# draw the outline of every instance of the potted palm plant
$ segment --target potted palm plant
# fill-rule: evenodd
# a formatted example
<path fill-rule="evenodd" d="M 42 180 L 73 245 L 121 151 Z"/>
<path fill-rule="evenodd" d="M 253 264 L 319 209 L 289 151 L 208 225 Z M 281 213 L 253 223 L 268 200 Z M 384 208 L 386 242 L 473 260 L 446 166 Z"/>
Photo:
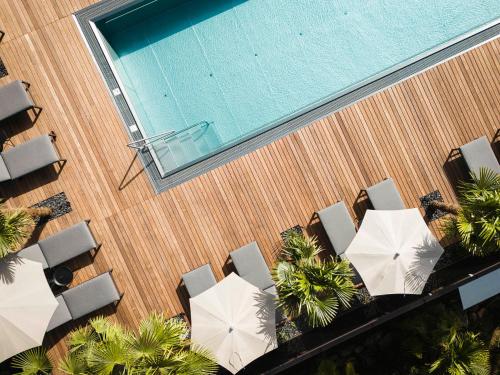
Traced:
<path fill-rule="evenodd" d="M 486 168 L 481 168 L 478 175 L 471 173 L 472 180 L 469 182 L 461 182 L 458 188 L 458 199 L 459 205 L 433 201 L 431 205 L 444 211 L 451 214 L 445 222 L 444 227 L 445 233 L 450 237 L 458 239 L 462 246 L 474 255 L 484 256 L 500 249 L 500 175 Z"/>
<path fill-rule="evenodd" d="M 0 206 L 0 258 L 4 257 L 8 254 L 19 250 L 32 235 L 35 225 L 34 219 L 37 217 L 47 216 L 51 214 L 50 208 L 43 207 L 41 208 L 22 208 L 10 209 Z"/>
<path fill-rule="evenodd" d="M 322 250 L 315 237 L 307 237 L 292 231 L 284 240 L 280 258 L 274 267 L 272 273 L 279 294 L 278 305 L 291 319 L 304 315 L 309 325 L 313 327 L 325 326 L 331 323 L 340 308 L 349 307 L 351 300 L 357 291 L 353 281 L 353 273 L 347 260 L 338 262 L 331 257 L 322 261 L 318 256 Z"/>
<path fill-rule="evenodd" d="M 479 334 L 468 331 L 459 331 L 455 328 L 450 331 L 448 336 L 440 343 L 440 349 L 437 359 L 429 366 L 429 374 L 444 374 L 483 375 L 489 375 L 489 352 L 486 346 L 479 338 Z"/>
<path fill-rule="evenodd" d="M 185 321 L 174 319 L 168 319 L 162 314 L 152 313 L 141 322 L 137 332 L 128 331 L 117 324 L 112 323 L 103 317 L 92 319 L 88 325 L 72 332 L 69 337 L 69 352 L 60 364 L 60 369 L 65 373 L 70 375 L 91 374 L 193 374 L 207 375 L 216 373 L 217 367 L 210 354 L 201 348 L 189 348 L 190 343 L 187 337 L 188 329 Z"/>

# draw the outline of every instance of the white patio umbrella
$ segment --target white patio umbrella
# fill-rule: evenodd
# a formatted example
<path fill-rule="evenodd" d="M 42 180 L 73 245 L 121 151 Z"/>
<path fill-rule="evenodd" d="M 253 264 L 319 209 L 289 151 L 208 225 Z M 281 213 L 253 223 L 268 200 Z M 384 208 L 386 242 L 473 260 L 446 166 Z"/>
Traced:
<path fill-rule="evenodd" d="M 234 374 L 252 361 L 277 347 L 275 323 L 275 303 L 272 295 L 262 291 L 233 273 L 208 290 L 190 299 L 192 330 L 191 339 L 194 345 L 198 345 L 207 349 L 214 355 L 217 362 Z"/>
<path fill-rule="evenodd" d="M 10 256 L 0 261 L 0 363 L 14 355 L 31 348 L 41 345 L 48 324 L 58 304 L 47 282 L 41 263 L 28 260 L 14 256 Z"/>
<path fill-rule="evenodd" d="M 372 296 L 390 294 L 421 294 L 426 282 L 436 263 L 444 251 L 437 239 L 433 236 L 417 208 L 401 210 L 368 210 L 365 215 L 361 226 L 356 236 L 346 251 L 345 254 L 363 279 L 365 285 Z"/>

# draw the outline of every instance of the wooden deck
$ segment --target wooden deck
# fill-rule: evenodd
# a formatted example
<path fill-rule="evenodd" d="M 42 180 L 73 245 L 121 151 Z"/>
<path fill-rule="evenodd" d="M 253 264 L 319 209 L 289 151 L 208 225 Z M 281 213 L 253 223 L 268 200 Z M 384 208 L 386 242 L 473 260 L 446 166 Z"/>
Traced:
<path fill-rule="evenodd" d="M 0 84 L 16 79 L 28 80 L 32 85 L 31 93 L 44 112 L 33 125 L 27 116 L 19 116 L 9 122 L 9 133 L 16 144 L 54 129 L 58 135 L 57 146 L 68 162 L 59 177 L 54 171 L 46 170 L 2 187 L 1 194 L 9 197 L 8 206 L 30 205 L 62 191 L 66 193 L 73 207 L 73 212 L 47 224 L 39 236 L 44 237 L 84 218 L 92 219 L 91 227 L 103 246 L 93 263 L 88 256 L 76 262 L 75 285 L 112 267 L 116 281 L 125 294 L 114 318 L 133 326 L 151 310 L 163 310 L 173 314 L 184 311 L 187 297 L 179 286 L 180 274 L 210 261 L 218 280 L 229 270 L 224 265 L 230 251 L 256 239 L 270 266 L 282 231 L 297 224 L 306 226 L 314 211 L 343 198 L 354 217 L 362 215 L 365 203 L 355 203 L 360 189 L 389 176 L 394 178 L 408 207 L 419 206 L 419 197 L 438 188 L 447 201 L 455 198 L 450 182 L 465 175 L 465 170 L 459 161 L 446 162 L 451 149 L 482 135 L 491 138 L 500 124 L 500 40 L 496 39 L 319 121 L 270 145 L 159 195 L 155 195 L 139 162 L 125 145 L 128 141 L 123 125 L 101 78 L 70 14 L 95 0 L 0 0 L 0 28 L 7 33 L 0 45 L 0 55 L 10 73 Z M 47 337 L 55 359 L 65 353 L 64 338 L 69 327 Z M 320 225 L 312 225 L 309 232 L 322 234 Z"/>

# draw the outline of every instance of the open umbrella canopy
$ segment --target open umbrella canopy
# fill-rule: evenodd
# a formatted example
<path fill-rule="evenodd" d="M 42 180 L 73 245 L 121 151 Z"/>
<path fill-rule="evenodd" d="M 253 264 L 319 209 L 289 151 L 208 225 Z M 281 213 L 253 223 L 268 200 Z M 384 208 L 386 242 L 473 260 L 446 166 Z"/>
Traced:
<path fill-rule="evenodd" d="M 15 256 L 8 256 L 0 261 L 0 363 L 5 360 L 25 350 L 41 345 L 48 324 L 58 304 L 46 280 L 42 264 Z"/>
<path fill-rule="evenodd" d="M 427 226 L 417 208 L 401 210 L 368 210 L 356 236 L 346 251 L 345 254 L 358 272 L 371 295 L 400 294 L 421 294 L 426 282 L 434 267 L 444 250 Z"/>
<path fill-rule="evenodd" d="M 219 364 L 234 374 L 252 361 L 277 347 L 275 323 L 275 306 L 274 297 L 249 283 L 232 272 L 230 275 L 208 290 L 190 299 L 192 330 L 191 339 L 194 345 L 202 346 L 212 352 Z"/>

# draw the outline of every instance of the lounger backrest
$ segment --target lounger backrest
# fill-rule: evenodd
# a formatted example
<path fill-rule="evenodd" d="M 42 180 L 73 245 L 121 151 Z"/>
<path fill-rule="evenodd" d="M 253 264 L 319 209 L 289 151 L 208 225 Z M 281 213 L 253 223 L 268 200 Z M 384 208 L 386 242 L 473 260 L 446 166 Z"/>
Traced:
<path fill-rule="evenodd" d="M 263 290 L 267 289 L 275 285 L 273 281 L 268 267 L 256 242 L 253 242 L 230 253 L 231 259 L 238 273 L 238 275 L 250 283 Z"/>
<path fill-rule="evenodd" d="M 8 181 L 12 179 L 12 178 L 3 158 L 2 154 L 0 154 L 0 182 Z"/>
<path fill-rule="evenodd" d="M 75 287 L 67 290 L 61 294 L 71 315 L 73 320 L 77 319 L 88 314 L 120 300 L 121 296 L 113 280 L 110 272 L 106 272 Z"/>
<path fill-rule="evenodd" d="M 16 114 L 31 108 L 34 107 L 34 103 L 28 94 L 26 88 L 22 82 L 18 80 L 10 83 L 6 85 L 0 87 L 0 121 L 4 120 Z"/>
<path fill-rule="evenodd" d="M 372 186 L 366 189 L 367 194 L 375 210 L 397 210 L 406 208 L 398 190 L 397 189 L 392 179 L 388 178 L 375 185 Z"/>
<path fill-rule="evenodd" d="M 481 167 L 490 169 L 497 173 L 500 173 L 500 165 L 487 138 L 483 136 L 460 147 L 460 150 L 470 171 L 478 175 Z"/>
<path fill-rule="evenodd" d="M 96 248 L 97 244 L 86 221 L 83 221 L 42 240 L 38 243 L 49 267 L 53 268 L 58 265 L 89 251 Z"/>
<path fill-rule="evenodd" d="M 6 168 L 8 171 L 12 180 L 42 168 L 50 165 L 56 162 L 60 159 L 49 135 L 43 135 L 27 142 L 16 146 L 3 153 L 1 155 Z M 0 167 L 0 171 L 4 168 Z"/>
<path fill-rule="evenodd" d="M 189 294 L 191 298 L 196 296 L 202 293 L 213 286 L 217 284 L 215 277 L 209 264 L 206 264 L 196 269 L 184 274 L 182 277 L 182 279 Z"/>
<path fill-rule="evenodd" d="M 340 256 L 345 252 L 356 235 L 356 228 L 346 207 L 344 202 L 341 201 L 317 212 L 322 224 L 331 243 L 332 244 L 336 254 Z"/>
<path fill-rule="evenodd" d="M 50 267 L 49 266 L 38 244 L 34 244 L 21 250 L 17 253 L 20 257 L 42 263 L 43 267 L 43 269 L 47 269 Z"/>

